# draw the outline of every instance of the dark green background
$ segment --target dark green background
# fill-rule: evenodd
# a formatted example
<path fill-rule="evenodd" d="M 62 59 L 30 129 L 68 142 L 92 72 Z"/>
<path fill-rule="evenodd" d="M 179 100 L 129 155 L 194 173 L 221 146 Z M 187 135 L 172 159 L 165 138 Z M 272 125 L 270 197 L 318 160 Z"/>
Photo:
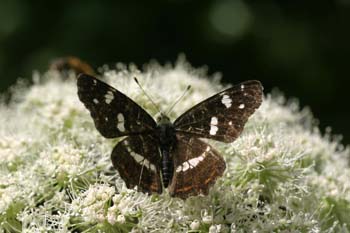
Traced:
<path fill-rule="evenodd" d="M 177 0 L 149 1 L 103 1 L 99 0 L 71 1 L 42 1 L 0 0 L 0 91 L 3 92 L 20 77 L 30 78 L 33 70 L 45 71 L 50 60 L 59 56 L 75 55 L 92 64 L 95 68 L 105 63 L 112 64 L 118 61 L 140 65 L 154 58 L 162 63 L 175 60 L 180 52 L 184 52 L 195 67 L 207 64 L 210 72 L 221 71 L 225 82 L 235 83 L 249 79 L 258 79 L 262 81 L 267 92 L 276 86 L 289 97 L 299 97 L 302 106 L 311 106 L 315 116 L 320 119 L 322 129 L 331 125 L 334 133 L 343 134 L 345 143 L 350 143 L 350 127 L 348 121 L 350 116 L 349 105 L 350 31 L 350 0 L 322 1 L 247 1 L 230 0 L 206 1 Z"/>

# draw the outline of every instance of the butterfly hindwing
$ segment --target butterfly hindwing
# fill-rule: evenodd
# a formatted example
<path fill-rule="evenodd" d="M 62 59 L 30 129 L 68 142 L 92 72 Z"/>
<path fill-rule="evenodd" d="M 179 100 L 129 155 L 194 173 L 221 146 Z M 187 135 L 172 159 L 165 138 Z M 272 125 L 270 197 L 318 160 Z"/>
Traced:
<path fill-rule="evenodd" d="M 169 191 L 171 196 L 175 196 L 184 199 L 190 196 L 202 194 L 207 195 L 210 187 L 215 183 L 216 179 L 222 175 L 226 167 L 225 162 L 221 156 L 208 144 L 194 137 L 190 137 L 185 135 L 177 135 L 177 147 L 171 152 L 174 163 L 174 172 Z"/>
<path fill-rule="evenodd" d="M 262 101 L 263 89 L 261 83 L 253 80 L 241 83 L 223 91 L 209 98 L 194 106 L 179 117 L 174 123 L 177 132 L 199 137 L 212 139 L 225 142 L 232 142 L 239 136 L 242 131 L 245 124 L 248 119 L 260 105 Z"/>
<path fill-rule="evenodd" d="M 134 188 L 136 185 L 141 191 L 149 193 L 162 193 L 162 188 L 160 174 L 160 156 L 157 143 L 151 136 L 146 136 L 138 135 L 136 136 L 129 136 L 117 144 L 113 150 L 111 157 L 113 165 L 118 171 L 121 177 L 125 182 L 128 188 Z"/>
<path fill-rule="evenodd" d="M 89 111 L 99 132 L 106 138 L 113 138 L 128 135 L 134 135 L 140 133 L 145 133 L 153 130 L 156 126 L 156 124 L 152 117 L 136 103 L 125 95 L 107 84 L 91 76 L 82 73 L 78 78 L 78 94 L 79 98 L 84 104 Z"/>

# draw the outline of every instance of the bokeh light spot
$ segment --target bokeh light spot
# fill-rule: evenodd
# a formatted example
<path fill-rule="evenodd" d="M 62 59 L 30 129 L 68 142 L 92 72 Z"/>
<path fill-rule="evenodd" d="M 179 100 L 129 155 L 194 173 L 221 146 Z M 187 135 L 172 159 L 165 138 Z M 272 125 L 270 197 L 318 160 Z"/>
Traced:
<path fill-rule="evenodd" d="M 210 10 L 209 16 L 209 20 L 212 26 L 215 30 L 223 35 L 233 38 L 240 37 L 245 34 L 251 23 L 252 17 L 251 13 L 246 4 L 239 0 L 222 0 L 214 4 Z"/>
<path fill-rule="evenodd" d="M 19 1 L 14 0 L 12 1 L 6 0 L 4 1 L 0 1 L 0 39 L 1 41 L 2 37 L 6 37 L 10 35 L 12 33 L 19 27 L 22 22 L 22 15 L 20 14 L 23 14 L 22 6 Z"/>

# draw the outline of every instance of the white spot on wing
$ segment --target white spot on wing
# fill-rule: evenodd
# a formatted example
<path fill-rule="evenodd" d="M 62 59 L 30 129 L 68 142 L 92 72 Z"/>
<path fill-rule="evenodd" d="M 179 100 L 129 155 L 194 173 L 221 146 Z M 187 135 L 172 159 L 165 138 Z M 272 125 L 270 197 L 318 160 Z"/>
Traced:
<path fill-rule="evenodd" d="M 189 163 L 187 161 L 185 162 L 181 165 L 182 170 L 181 168 L 181 170 L 182 172 L 187 171 L 190 167 Z M 177 168 L 176 170 L 178 170 Z"/>
<path fill-rule="evenodd" d="M 224 104 L 226 107 L 226 108 L 230 108 L 232 105 L 232 99 L 227 95 L 223 95 L 223 97 L 221 101 L 223 105 Z"/>
<path fill-rule="evenodd" d="M 155 172 L 156 172 L 156 168 L 155 165 L 154 165 L 150 163 L 149 169 Z"/>
<path fill-rule="evenodd" d="M 97 104 L 100 102 L 95 98 L 94 97 L 93 101 L 96 105 Z"/>
<path fill-rule="evenodd" d="M 210 129 L 210 133 L 209 131 L 210 135 L 216 135 L 217 131 L 218 131 L 218 127 L 214 125 L 211 125 Z"/>
<path fill-rule="evenodd" d="M 148 167 L 149 169 L 155 172 L 156 172 L 156 168 L 155 165 L 154 165 L 148 160 L 144 158 L 144 157 L 137 153 L 131 150 L 130 147 L 127 147 L 128 150 L 130 154 L 139 165 L 140 163 L 140 165 Z"/>
<path fill-rule="evenodd" d="M 243 91 L 245 87 L 242 83 L 241 86 L 241 90 Z"/>
<path fill-rule="evenodd" d="M 217 125 L 218 123 L 218 118 L 216 117 L 212 117 L 211 119 L 211 123 L 209 124 L 213 125 Z"/>
<path fill-rule="evenodd" d="M 229 125 L 232 125 L 232 121 L 229 121 Z"/>
<path fill-rule="evenodd" d="M 107 90 L 107 92 L 104 97 L 105 97 L 105 101 L 108 105 L 109 104 L 113 101 L 114 97 L 114 96 L 113 92 L 109 90 L 108 92 Z"/>
<path fill-rule="evenodd" d="M 182 165 L 181 165 L 177 167 L 176 170 L 177 173 L 182 171 Z"/>
<path fill-rule="evenodd" d="M 97 83 L 97 82 L 94 78 L 93 80 L 93 84 L 96 85 Z"/>
<path fill-rule="evenodd" d="M 117 127 L 119 131 L 124 132 L 125 132 L 125 119 L 122 113 L 118 113 L 117 118 L 118 122 L 117 123 Z"/>
<path fill-rule="evenodd" d="M 193 168 L 197 166 L 199 162 L 203 161 L 204 160 L 204 156 L 201 156 L 188 160 L 189 165 L 190 163 L 190 168 Z"/>
<path fill-rule="evenodd" d="M 207 154 L 210 150 L 210 149 L 209 145 L 206 149 L 206 151 L 199 156 L 191 159 L 187 161 L 184 162 L 176 168 L 176 172 L 184 172 L 188 170 L 188 169 L 192 169 L 196 167 L 200 162 L 204 160 Z"/>
<path fill-rule="evenodd" d="M 211 118 L 210 127 L 210 132 L 208 132 L 212 135 L 215 135 L 218 130 L 217 123 L 218 125 L 218 119 L 217 117 L 213 117 Z"/>
<path fill-rule="evenodd" d="M 239 107 L 239 109 L 244 109 L 245 107 L 245 105 L 244 104 L 240 104 Z"/>

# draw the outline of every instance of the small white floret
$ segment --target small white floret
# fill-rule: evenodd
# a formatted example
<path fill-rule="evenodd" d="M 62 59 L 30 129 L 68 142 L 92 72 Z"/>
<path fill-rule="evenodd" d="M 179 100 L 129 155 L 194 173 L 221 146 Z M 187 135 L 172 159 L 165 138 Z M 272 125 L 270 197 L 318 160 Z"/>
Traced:
<path fill-rule="evenodd" d="M 191 230 L 198 230 L 200 226 L 200 222 L 198 220 L 194 220 L 190 225 Z"/>
<path fill-rule="evenodd" d="M 116 221 L 117 222 L 123 224 L 126 222 L 125 216 L 123 215 L 118 215 Z"/>

